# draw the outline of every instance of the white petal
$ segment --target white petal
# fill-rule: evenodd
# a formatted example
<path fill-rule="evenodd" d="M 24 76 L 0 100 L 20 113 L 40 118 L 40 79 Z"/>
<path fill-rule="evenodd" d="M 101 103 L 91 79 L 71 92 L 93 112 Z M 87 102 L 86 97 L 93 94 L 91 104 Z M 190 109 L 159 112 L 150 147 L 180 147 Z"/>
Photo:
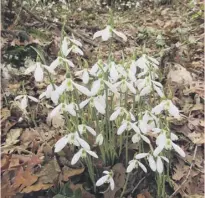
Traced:
<path fill-rule="evenodd" d="M 142 163 L 138 161 L 139 166 L 141 167 L 143 171 L 147 173 L 147 169 L 146 168 Z"/>
<path fill-rule="evenodd" d="M 79 41 L 74 39 L 70 39 L 71 42 L 80 47 L 82 47 L 82 43 Z"/>
<path fill-rule="evenodd" d="M 125 81 L 128 88 L 133 94 L 136 94 L 136 90 L 132 84 Z"/>
<path fill-rule="evenodd" d="M 96 182 L 96 186 L 101 186 L 102 185 L 108 180 L 109 176 L 110 175 L 106 175 L 102 177 Z"/>
<path fill-rule="evenodd" d="M 109 174 L 111 172 L 107 171 L 103 171 L 104 174 Z"/>
<path fill-rule="evenodd" d="M 156 171 L 156 163 L 153 156 L 151 155 L 149 155 L 148 159 L 149 165 L 152 171 Z"/>
<path fill-rule="evenodd" d="M 102 35 L 101 33 L 102 39 L 103 41 L 107 41 L 108 39 L 112 37 L 111 28 L 112 27 L 108 26 L 103 30 L 102 31 Z"/>
<path fill-rule="evenodd" d="M 155 90 L 162 99 L 164 96 L 164 94 L 162 90 L 158 87 L 154 85 L 153 86 Z"/>
<path fill-rule="evenodd" d="M 157 164 L 156 162 L 157 167 L 157 171 L 161 174 L 163 171 L 163 164 L 161 159 L 158 155 L 157 160 Z"/>
<path fill-rule="evenodd" d="M 50 120 L 51 119 L 61 112 L 62 104 L 59 104 L 58 106 L 53 109 L 49 115 Z"/>
<path fill-rule="evenodd" d="M 117 131 L 117 134 L 120 135 L 127 129 L 127 122 L 124 122 L 119 128 Z"/>
<path fill-rule="evenodd" d="M 23 110 L 27 108 L 28 104 L 28 99 L 26 95 L 25 95 L 21 101 L 20 106 L 21 106 L 21 110 L 22 108 Z"/>
<path fill-rule="evenodd" d="M 67 51 L 68 53 L 68 48 L 69 42 L 68 44 L 67 39 L 65 36 L 64 39 L 63 38 L 61 49 L 64 56 L 67 56 L 68 55 Z"/>
<path fill-rule="evenodd" d="M 79 160 L 82 155 L 82 153 L 83 149 L 81 148 L 73 157 L 71 161 L 71 165 L 72 165 L 76 164 L 78 160 Z"/>
<path fill-rule="evenodd" d="M 134 115 L 130 112 L 129 113 L 132 121 L 135 121 L 136 120 Z"/>
<path fill-rule="evenodd" d="M 140 130 L 139 129 L 135 124 L 131 124 L 131 125 L 133 129 L 136 133 L 140 134 Z"/>
<path fill-rule="evenodd" d="M 119 32 L 113 29 L 112 31 L 119 37 L 120 37 L 126 42 L 127 41 L 127 37 L 125 36 L 126 35 L 121 32 Z"/>
<path fill-rule="evenodd" d="M 110 121 L 112 121 L 116 119 L 119 115 L 121 111 L 121 108 L 117 108 L 117 110 L 113 112 L 111 116 L 110 117 Z"/>
<path fill-rule="evenodd" d="M 73 83 L 74 85 L 78 90 L 79 91 L 84 94 L 88 96 L 91 96 L 91 92 L 85 87 L 77 84 L 75 83 Z"/>
<path fill-rule="evenodd" d="M 97 94 L 101 86 L 101 80 L 100 79 L 95 81 L 94 81 L 92 85 L 91 92 L 92 97 L 93 96 Z"/>
<path fill-rule="evenodd" d="M 30 96 L 28 96 L 28 98 L 35 102 L 39 102 L 39 100 L 34 97 Z"/>
<path fill-rule="evenodd" d="M 50 68 L 54 70 L 55 68 L 56 70 L 56 67 L 60 65 L 60 62 L 59 57 L 57 58 L 51 63 Z"/>
<path fill-rule="evenodd" d="M 69 112 L 69 114 L 73 115 L 71 116 L 76 116 L 76 112 L 74 108 L 75 108 L 74 104 L 70 103 L 72 104 L 66 105 L 66 106 L 65 110 Z"/>
<path fill-rule="evenodd" d="M 140 92 L 140 96 L 144 96 L 150 93 L 152 89 L 151 88 L 150 86 L 147 86 L 143 88 Z"/>
<path fill-rule="evenodd" d="M 88 150 L 85 151 L 95 158 L 98 158 L 97 154 L 95 152 Z"/>
<path fill-rule="evenodd" d="M 96 139 L 96 142 L 95 143 L 100 146 L 101 145 L 103 144 L 103 139 L 104 139 L 102 134 L 99 134 Z"/>
<path fill-rule="evenodd" d="M 131 160 L 129 163 L 129 164 L 126 170 L 127 173 L 131 172 L 135 167 L 136 165 L 136 160 Z"/>
<path fill-rule="evenodd" d="M 43 81 L 43 70 L 40 64 L 41 63 L 37 63 L 36 70 L 35 68 L 34 76 L 36 81 L 39 82 Z"/>
<path fill-rule="evenodd" d="M 61 60 L 68 64 L 70 67 L 75 67 L 75 66 L 72 61 L 69 60 L 64 58 L 61 58 Z"/>
<path fill-rule="evenodd" d="M 17 100 L 24 97 L 26 95 L 20 95 L 14 98 L 16 99 L 13 100 Z"/>
<path fill-rule="evenodd" d="M 98 68 L 99 70 L 99 64 L 98 66 L 99 63 L 98 62 L 94 64 L 91 69 L 90 72 L 91 75 L 96 76 L 97 74 Z"/>
<path fill-rule="evenodd" d="M 72 51 L 77 54 L 79 54 L 83 56 L 84 54 L 82 50 L 78 47 L 77 46 L 73 46 Z"/>
<path fill-rule="evenodd" d="M 141 138 L 139 134 L 136 134 L 132 136 L 132 142 L 135 143 L 139 142 Z"/>
<path fill-rule="evenodd" d="M 113 178 L 112 177 L 109 179 L 111 190 L 115 190 L 114 189 L 115 186 Z"/>
<path fill-rule="evenodd" d="M 26 74 L 26 75 L 32 72 L 36 69 L 36 65 L 36 64 L 29 67 L 25 70 L 24 74 Z"/>
<path fill-rule="evenodd" d="M 94 136 L 96 136 L 96 131 L 92 128 L 88 126 L 85 126 L 88 131 Z"/>
<path fill-rule="evenodd" d="M 146 143 L 150 144 L 150 140 L 146 137 L 147 136 L 141 135 L 141 137 Z"/>
<path fill-rule="evenodd" d="M 146 80 L 144 79 L 140 79 L 136 81 L 136 84 L 139 91 L 140 91 L 144 88 L 146 84 Z"/>
<path fill-rule="evenodd" d="M 89 99 L 87 99 L 83 101 L 79 104 L 80 108 L 81 109 L 85 107 L 89 102 L 91 99 L 90 97 Z"/>
<path fill-rule="evenodd" d="M 85 69 L 82 76 L 83 83 L 86 84 L 89 82 L 89 75 L 87 69 Z"/>
<path fill-rule="evenodd" d="M 105 107 L 98 101 L 100 100 L 94 99 L 94 105 L 98 112 L 102 114 L 105 114 Z"/>
<path fill-rule="evenodd" d="M 49 72 L 54 75 L 56 74 L 54 70 L 52 70 L 54 69 L 49 66 L 43 65 L 44 68 Z"/>
<path fill-rule="evenodd" d="M 163 149 L 164 149 L 164 145 L 160 145 L 154 150 L 153 154 L 155 157 L 159 155 L 159 152 L 160 154 Z"/>
<path fill-rule="evenodd" d="M 178 108 L 170 101 L 169 109 L 169 113 L 176 118 L 179 118 L 180 117 Z"/>
<path fill-rule="evenodd" d="M 68 142 L 68 136 L 65 136 L 63 137 L 57 141 L 55 145 L 55 149 L 54 152 L 58 152 L 62 150 L 66 145 Z"/>
<path fill-rule="evenodd" d="M 185 157 L 186 154 L 185 153 L 179 146 L 172 142 L 172 145 L 174 149 L 180 156 Z"/>
<path fill-rule="evenodd" d="M 118 93 L 116 86 L 107 81 L 104 80 L 104 82 L 113 93 Z"/>
<path fill-rule="evenodd" d="M 152 109 L 152 113 L 156 114 L 157 115 L 161 113 L 164 109 L 164 104 L 162 101 L 160 104 L 156 106 Z"/>
<path fill-rule="evenodd" d="M 141 159 L 149 155 L 148 153 L 142 153 L 135 155 L 135 159 Z"/>
<path fill-rule="evenodd" d="M 80 145 L 87 150 L 90 150 L 90 147 L 88 143 L 84 140 L 79 137 L 76 138 Z"/>
<path fill-rule="evenodd" d="M 93 39 L 98 38 L 96 37 L 101 37 L 103 33 L 103 30 L 99 30 L 101 31 L 98 31 L 94 34 Z"/>

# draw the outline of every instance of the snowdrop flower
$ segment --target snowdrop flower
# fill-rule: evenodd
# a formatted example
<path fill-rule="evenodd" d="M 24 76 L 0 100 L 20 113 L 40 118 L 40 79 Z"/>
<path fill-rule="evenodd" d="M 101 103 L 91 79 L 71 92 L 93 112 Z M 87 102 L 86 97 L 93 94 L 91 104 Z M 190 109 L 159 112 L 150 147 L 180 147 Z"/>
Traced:
<path fill-rule="evenodd" d="M 30 67 L 25 70 L 25 73 L 26 75 L 32 72 L 34 72 L 34 75 L 36 82 L 40 82 L 43 81 L 44 72 L 42 71 L 45 69 L 52 74 L 55 74 L 55 72 L 53 68 L 46 65 L 41 64 L 40 62 L 36 62 L 35 64 L 30 66 Z"/>
<path fill-rule="evenodd" d="M 102 60 L 98 60 L 91 68 L 90 73 L 92 76 L 98 76 L 104 72 L 106 72 L 108 68 L 108 66 L 105 62 L 104 64 Z"/>
<path fill-rule="evenodd" d="M 112 37 L 113 33 L 124 40 L 125 42 L 127 41 L 127 37 L 122 33 L 117 31 L 114 29 L 109 25 L 107 25 L 106 28 L 100 31 L 98 31 L 94 34 L 93 39 L 97 38 L 98 37 L 102 37 L 103 42 L 104 41 L 108 41 L 107 40 Z"/>
<path fill-rule="evenodd" d="M 117 133 L 119 135 L 121 135 L 125 130 L 130 131 L 132 128 L 135 132 L 139 132 L 137 131 L 139 130 L 135 124 L 130 122 L 131 121 L 123 120 L 120 127 L 118 128 Z"/>
<path fill-rule="evenodd" d="M 160 172 L 160 175 L 163 171 L 164 167 L 162 160 L 162 159 L 168 163 L 169 163 L 169 162 L 168 158 L 167 158 L 163 156 L 157 156 L 156 164 L 156 168 L 159 174 Z"/>
<path fill-rule="evenodd" d="M 65 111 L 67 111 L 70 115 L 75 116 L 76 116 L 76 110 L 78 110 L 78 108 L 77 104 L 73 103 L 68 104 L 62 103 L 59 104 L 59 105 L 54 108 L 48 116 L 48 120 L 51 120 L 56 116 L 63 113 Z"/>
<path fill-rule="evenodd" d="M 72 165 L 76 164 L 79 159 L 82 158 L 86 158 L 87 154 L 87 153 L 92 156 L 96 158 L 98 158 L 97 154 L 94 152 L 88 149 L 82 148 L 73 156 L 73 157 L 71 161 L 71 165 Z"/>
<path fill-rule="evenodd" d="M 111 190 L 114 190 L 115 185 L 114 182 L 113 178 L 114 174 L 111 170 L 110 172 L 108 171 L 104 171 L 102 172 L 106 175 L 104 176 L 103 176 L 96 182 L 96 186 L 100 186 L 104 184 L 105 183 L 110 183 L 110 186 Z"/>
<path fill-rule="evenodd" d="M 64 64 L 64 63 L 69 65 L 71 67 L 75 67 L 75 66 L 72 61 L 69 60 L 65 58 L 59 57 L 58 57 L 51 63 L 50 68 L 54 70 L 60 65 Z"/>
<path fill-rule="evenodd" d="M 90 80 L 89 73 L 87 68 L 84 69 L 80 71 L 75 72 L 75 76 L 80 77 L 82 80 L 84 84 L 88 84 L 89 80 Z"/>
<path fill-rule="evenodd" d="M 84 124 L 80 124 L 82 125 L 78 125 L 78 129 L 80 133 L 81 134 L 86 133 L 86 130 L 92 134 L 94 136 L 96 136 L 96 131 L 92 128 L 91 127 Z"/>
<path fill-rule="evenodd" d="M 85 100 L 80 103 L 79 105 L 81 109 L 84 108 L 90 101 L 90 105 L 93 107 L 95 107 L 98 112 L 102 114 L 105 114 L 106 103 L 105 100 L 105 96 L 98 96 L 96 97 L 92 97 Z"/>
<path fill-rule="evenodd" d="M 58 103 L 58 99 L 59 97 L 55 93 L 54 86 L 56 90 L 58 87 L 58 86 L 54 84 L 55 85 L 49 84 L 47 87 L 46 91 L 42 93 L 39 97 L 39 99 L 42 99 L 44 97 L 48 98 L 46 99 L 50 98 L 51 98 L 51 99 L 56 106 Z"/>
<path fill-rule="evenodd" d="M 149 155 L 148 153 L 140 153 L 142 154 L 138 154 L 133 158 L 136 158 L 130 161 L 129 160 L 129 164 L 126 171 L 128 173 L 130 173 L 133 169 L 138 168 L 139 165 L 145 173 L 146 171 L 147 173 L 147 170 L 145 166 L 139 161 L 137 160 L 140 159 L 141 159 Z"/>
<path fill-rule="evenodd" d="M 124 78 L 122 81 L 115 83 L 116 88 L 117 87 L 120 86 L 120 90 L 124 93 L 128 90 L 126 89 L 129 89 L 131 93 L 132 92 L 134 94 L 136 94 L 136 90 L 133 85 L 134 84 L 127 82 Z"/>
<path fill-rule="evenodd" d="M 139 142 L 141 139 L 147 143 L 150 144 L 150 141 L 146 136 L 141 134 L 140 132 L 141 131 L 137 132 L 132 136 L 132 142 L 135 143 Z"/>
<path fill-rule="evenodd" d="M 89 145 L 86 141 L 79 137 L 78 133 L 76 132 L 74 133 L 70 133 L 67 135 L 58 140 L 55 145 L 55 149 L 54 152 L 60 152 L 68 143 L 72 145 L 79 146 L 80 146 L 85 149 L 90 150 L 90 146 Z"/>
<path fill-rule="evenodd" d="M 78 54 L 83 55 L 83 53 L 81 49 L 78 47 L 82 47 L 82 44 L 78 41 L 74 39 L 72 39 L 68 37 L 64 37 L 64 40 L 63 38 L 61 49 L 64 56 L 67 56 L 71 51 L 75 53 L 80 53 Z M 68 47 L 72 42 L 72 47 L 68 48 Z"/>
<path fill-rule="evenodd" d="M 28 98 L 33 101 L 37 103 L 40 101 L 34 97 L 26 95 L 20 95 L 14 98 L 16 99 L 13 100 L 17 101 L 15 100 L 20 100 L 21 99 L 20 103 L 20 107 L 22 110 L 26 110 L 26 109 L 28 105 Z"/>
<path fill-rule="evenodd" d="M 148 76 L 143 79 L 138 79 L 136 82 L 137 87 L 140 92 L 140 96 L 144 96 L 150 93 L 153 89 L 157 92 L 160 97 L 164 97 L 164 94 L 162 90 L 163 88 L 162 84 L 156 81 L 152 80 L 151 80 L 150 76 Z"/>
<path fill-rule="evenodd" d="M 131 120 L 134 121 L 135 121 L 135 119 L 134 115 L 130 112 L 128 112 L 125 108 L 121 107 L 116 107 L 114 112 L 112 113 L 110 117 L 110 121 L 112 121 L 116 120 L 119 115 L 122 116 L 125 114 L 128 116 L 130 116 Z"/>
<path fill-rule="evenodd" d="M 178 119 L 179 117 L 180 119 L 179 111 L 177 107 L 173 104 L 171 100 L 166 100 L 168 99 L 164 100 L 158 105 L 152 109 L 152 113 L 156 114 L 157 115 L 161 113 L 161 112 L 165 110 L 169 112 L 170 115 Z"/>
<path fill-rule="evenodd" d="M 180 156 L 185 157 L 185 152 L 177 145 L 172 141 L 174 141 L 178 139 L 178 138 L 175 134 L 171 133 L 171 137 L 169 138 L 167 138 L 166 133 L 166 131 L 164 131 L 157 137 L 156 141 L 157 147 L 154 151 L 153 154 L 154 156 L 158 156 L 159 154 L 160 153 L 161 153 L 164 148 L 168 150 L 174 149 Z"/>
<path fill-rule="evenodd" d="M 99 146 L 103 144 L 103 142 L 104 138 L 102 134 L 99 134 L 96 138 L 95 144 L 99 145 Z"/>

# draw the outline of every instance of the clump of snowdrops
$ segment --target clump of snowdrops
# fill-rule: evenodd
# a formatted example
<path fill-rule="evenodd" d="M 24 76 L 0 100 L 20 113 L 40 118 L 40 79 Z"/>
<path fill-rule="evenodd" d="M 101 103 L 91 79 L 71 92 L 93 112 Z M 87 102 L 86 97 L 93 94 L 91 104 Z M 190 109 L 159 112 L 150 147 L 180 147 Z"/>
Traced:
<path fill-rule="evenodd" d="M 96 178 L 96 172 L 94 168 L 94 158 L 100 158 L 103 162 L 104 166 L 111 167 L 119 161 L 120 156 L 124 155 L 127 175 L 129 176 L 130 172 L 142 170 L 146 173 L 150 171 L 156 172 L 157 191 L 158 197 L 163 197 L 165 184 L 165 179 L 169 172 L 165 173 L 165 163 L 168 170 L 170 162 L 168 158 L 170 151 L 175 151 L 184 158 L 185 152 L 177 145 L 178 136 L 170 131 L 168 117 L 180 118 L 180 114 L 178 109 L 164 93 L 163 86 L 159 81 L 159 62 L 155 59 L 144 54 L 139 59 L 124 59 L 116 63 L 112 57 L 112 40 L 115 35 L 126 42 L 127 38 L 124 34 L 114 29 L 111 25 L 107 25 L 106 28 L 95 33 L 93 39 L 101 37 L 102 41 L 110 41 L 110 53 L 107 60 L 96 60 L 95 64 L 89 67 L 85 64 L 78 73 L 81 77 L 83 83 L 77 83 L 72 75 L 72 68 L 77 67 L 69 57 L 71 52 L 83 57 L 82 44 L 73 37 L 66 36 L 62 38 L 61 46 L 59 56 L 48 66 L 39 61 L 31 65 L 25 72 L 25 74 L 34 73 L 35 81 L 42 82 L 44 78 L 44 72 L 49 76 L 50 82 L 45 90 L 38 99 L 26 94 L 18 96 L 14 100 L 19 100 L 21 109 L 26 113 L 28 105 L 28 99 L 37 102 L 46 98 L 52 101 L 54 106 L 48 115 L 48 120 L 52 122 L 57 117 L 62 117 L 65 121 L 65 134 L 55 143 L 55 152 L 59 152 L 68 144 L 74 153 L 71 162 L 72 166 L 80 160 L 87 167 L 95 192 L 97 187 L 108 183 L 112 191 L 115 187 L 114 174 L 112 169 L 104 171 L 101 178 Z M 57 85 L 54 81 L 54 75 L 57 75 L 57 67 L 64 67 L 66 72 L 62 83 Z M 129 161 L 128 154 L 128 148 L 131 143 L 138 145 L 139 149 L 134 155 L 132 160 Z M 150 149 L 145 151 L 145 146 Z"/>

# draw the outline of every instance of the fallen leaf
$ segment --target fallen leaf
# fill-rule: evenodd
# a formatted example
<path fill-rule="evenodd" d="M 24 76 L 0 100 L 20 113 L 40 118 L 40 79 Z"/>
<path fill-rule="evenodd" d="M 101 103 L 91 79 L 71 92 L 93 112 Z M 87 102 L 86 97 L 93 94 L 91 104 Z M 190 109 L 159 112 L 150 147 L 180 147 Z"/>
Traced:
<path fill-rule="evenodd" d="M 147 198 L 142 194 L 138 194 L 136 198 Z"/>
<path fill-rule="evenodd" d="M 33 185 L 25 187 L 21 192 L 24 193 L 29 193 L 35 191 L 46 190 L 52 187 L 54 185 L 52 184 L 45 184 L 41 182 L 38 181 L 38 182 Z"/>
<path fill-rule="evenodd" d="M 200 145 L 205 143 L 204 134 L 205 133 L 198 133 L 194 132 L 192 133 L 188 133 L 187 136 L 194 144 Z"/>
<path fill-rule="evenodd" d="M 68 181 L 70 177 L 78 175 L 82 173 L 83 173 L 85 168 L 74 169 L 64 166 L 62 170 L 62 173 L 63 181 Z"/>

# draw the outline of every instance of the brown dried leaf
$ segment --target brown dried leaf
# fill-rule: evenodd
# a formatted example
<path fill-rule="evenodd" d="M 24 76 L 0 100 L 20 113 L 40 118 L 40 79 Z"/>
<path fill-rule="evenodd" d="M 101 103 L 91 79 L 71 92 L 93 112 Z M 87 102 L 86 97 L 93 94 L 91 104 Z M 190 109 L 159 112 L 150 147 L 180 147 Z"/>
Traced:
<path fill-rule="evenodd" d="M 83 173 L 85 168 L 73 169 L 72 169 L 68 167 L 64 166 L 63 169 L 62 173 L 62 177 L 63 181 L 68 181 L 70 177 L 78 175 L 82 173 Z"/>
<path fill-rule="evenodd" d="M 48 189 L 54 185 L 52 184 L 45 184 L 38 181 L 38 182 L 31 186 L 28 186 L 24 188 L 21 192 L 24 193 L 29 193 L 35 191 L 45 190 Z"/>

